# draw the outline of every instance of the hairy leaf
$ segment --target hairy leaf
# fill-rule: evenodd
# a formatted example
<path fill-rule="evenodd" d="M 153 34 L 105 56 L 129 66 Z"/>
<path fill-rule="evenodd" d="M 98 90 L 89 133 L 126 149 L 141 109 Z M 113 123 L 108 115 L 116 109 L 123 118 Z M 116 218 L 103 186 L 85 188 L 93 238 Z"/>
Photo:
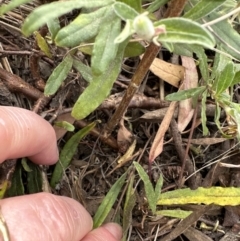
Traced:
<path fill-rule="evenodd" d="M 103 200 L 96 213 L 93 219 L 93 228 L 97 228 L 97 227 L 101 226 L 111 209 L 116 200 L 119 193 L 125 181 L 127 173 L 124 173 L 113 185 L 110 189 L 107 194 Z"/>
<path fill-rule="evenodd" d="M 123 56 L 125 47 L 126 47 L 127 41 L 125 41 L 119 45 L 118 53 L 117 53 L 116 57 L 111 63 L 108 70 L 100 75 L 96 76 L 94 74 L 93 79 L 89 85 L 81 95 L 75 104 L 72 111 L 72 116 L 77 119 L 82 119 L 86 117 L 100 105 L 108 95 L 109 94 L 113 84 L 117 77 L 119 73 L 121 66 Z"/>
<path fill-rule="evenodd" d="M 119 35 L 121 26 L 121 20 L 117 17 L 113 11 L 109 11 L 104 18 L 104 23 L 100 28 L 99 32 L 95 40 L 95 41 L 92 54 L 91 63 L 91 67 L 92 71 L 95 75 L 99 75 L 105 72 L 108 68 L 110 64 L 114 59 L 116 56 L 119 44 L 115 43 L 114 42 L 115 38 Z"/>
<path fill-rule="evenodd" d="M 205 86 L 199 86 L 201 87 L 194 88 L 187 90 L 181 90 L 175 93 L 170 94 L 165 97 L 165 100 L 170 101 L 178 101 L 183 100 L 194 97 L 200 95 L 204 90 L 205 92 L 206 88 Z"/>
<path fill-rule="evenodd" d="M 137 11 L 137 12 L 141 12 L 141 2 L 143 1 L 139 0 L 133 0 L 135 1 L 129 0 L 118 0 L 116 1 L 124 3 L 126 4 Z"/>
<path fill-rule="evenodd" d="M 240 188 L 231 187 L 227 188 L 218 187 L 204 188 L 200 187 L 199 189 L 193 190 L 189 189 L 189 188 L 177 190 L 166 192 L 161 194 L 160 198 L 158 201 L 158 205 L 165 205 L 186 204 L 208 204 L 206 205 L 213 204 L 223 206 L 227 205 L 232 206 L 240 205 Z"/>
<path fill-rule="evenodd" d="M 69 47 L 73 47 L 77 46 L 81 43 L 91 39 L 96 36 L 99 30 L 99 27 L 102 23 L 103 25 L 106 23 L 103 23 L 104 19 L 104 14 L 111 8 L 109 7 L 104 7 L 97 10 L 87 14 L 80 14 L 75 20 L 65 27 L 60 30 L 57 34 L 55 40 L 56 44 L 60 46 Z"/>
<path fill-rule="evenodd" d="M 203 46 L 207 48 L 213 48 L 215 44 L 215 40 L 210 32 L 208 31 L 198 23 L 188 19 L 180 18 L 167 18 L 169 19 L 165 19 L 155 22 L 154 25 L 156 26 L 165 25 L 166 31 L 166 33 L 163 33 L 158 36 L 158 41 L 165 43 L 176 43 L 193 44 L 197 44 Z"/>
<path fill-rule="evenodd" d="M 72 67 L 73 59 L 71 55 L 69 53 L 63 60 L 54 70 L 48 79 L 45 87 L 44 94 L 47 96 L 54 94 L 55 94 L 67 76 Z"/>
<path fill-rule="evenodd" d="M 128 5 L 124 3 L 120 2 L 117 2 L 113 4 L 113 8 L 115 12 L 121 19 L 125 21 L 130 19 L 133 20 L 137 15 L 138 17 L 138 12 Z"/>
<path fill-rule="evenodd" d="M 215 79 L 212 89 L 216 92 L 215 93 L 216 96 L 227 90 L 231 85 L 234 78 L 235 73 L 234 68 L 233 62 L 231 61 L 230 60 L 221 73 L 219 74 L 219 78 Z"/>
<path fill-rule="evenodd" d="M 185 13 L 183 17 L 188 18 L 193 20 L 197 20 L 209 14 L 213 11 L 220 7 L 226 0 L 201 0 L 192 8 L 187 12 Z"/>
<path fill-rule="evenodd" d="M 32 0 L 11 0 L 8 4 L 4 4 L 0 3 L 2 4 L 0 8 L 0 15 L 2 15 L 10 11 L 19 6 L 23 4 L 25 4 L 31 1 Z"/>
<path fill-rule="evenodd" d="M 82 76 L 87 82 L 91 82 L 93 77 L 92 76 L 92 71 L 90 67 L 82 63 L 80 60 L 74 59 L 73 62 L 73 66 Z"/>
<path fill-rule="evenodd" d="M 156 11 L 157 10 L 162 6 L 168 2 L 170 0 L 154 0 L 148 7 L 146 10 L 149 12 L 151 12 L 151 13 Z"/>
<path fill-rule="evenodd" d="M 96 123 L 97 122 L 94 122 L 92 123 L 80 130 L 70 138 L 64 146 L 61 152 L 60 153 L 59 160 L 54 169 L 54 171 L 51 179 L 50 184 L 52 188 L 55 188 L 56 184 L 61 180 L 64 170 L 67 168 L 71 161 L 73 156 L 74 155 L 76 151 L 80 140 L 82 139 L 95 127 Z"/>
<path fill-rule="evenodd" d="M 148 175 L 144 170 L 142 166 L 138 163 L 137 162 L 133 162 L 136 169 L 140 177 L 144 184 L 144 189 L 146 193 L 147 201 L 148 199 L 149 206 L 153 213 L 157 212 L 156 211 L 156 203 L 157 201 L 154 189 L 153 190 L 153 186 L 150 180 Z M 156 195 L 159 196 L 159 193 Z"/>
<path fill-rule="evenodd" d="M 239 60 L 240 60 L 240 46 L 239 44 L 240 40 L 240 36 L 239 34 L 228 21 L 229 20 L 224 20 L 208 27 L 216 38 L 217 43 L 222 43 L 222 47 L 225 52 L 230 55 Z M 219 14 L 212 11 L 212 13 L 204 18 L 207 22 L 215 19 L 221 16 L 220 12 Z"/>
<path fill-rule="evenodd" d="M 110 4 L 113 3 L 113 0 L 83 0 L 79 1 L 73 0 L 69 0 L 71 1 L 58 1 L 43 5 L 35 9 L 25 20 L 22 26 L 22 32 L 27 36 L 28 36 L 32 33 L 37 30 L 42 26 L 50 21 L 59 17 L 75 9 L 83 8 L 93 8 L 102 7 Z"/>
<path fill-rule="evenodd" d="M 36 31 L 35 34 L 37 42 L 37 43 L 39 47 L 46 55 L 47 56 L 50 58 L 52 58 L 52 55 L 48 45 L 45 39 L 42 37 L 40 33 Z"/>
<path fill-rule="evenodd" d="M 158 215 L 159 215 L 163 216 L 176 218 L 183 219 L 190 215 L 192 212 L 193 211 L 189 211 L 176 209 L 174 210 L 160 210 L 155 213 Z"/>

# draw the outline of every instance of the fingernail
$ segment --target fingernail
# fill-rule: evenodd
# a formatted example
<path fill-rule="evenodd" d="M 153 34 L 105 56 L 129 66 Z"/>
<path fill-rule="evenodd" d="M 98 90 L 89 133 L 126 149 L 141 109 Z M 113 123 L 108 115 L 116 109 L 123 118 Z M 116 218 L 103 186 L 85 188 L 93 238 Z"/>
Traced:
<path fill-rule="evenodd" d="M 114 237 L 117 240 L 121 240 L 122 236 L 122 229 L 118 224 L 114 223 L 109 223 L 102 226 L 107 229 Z"/>

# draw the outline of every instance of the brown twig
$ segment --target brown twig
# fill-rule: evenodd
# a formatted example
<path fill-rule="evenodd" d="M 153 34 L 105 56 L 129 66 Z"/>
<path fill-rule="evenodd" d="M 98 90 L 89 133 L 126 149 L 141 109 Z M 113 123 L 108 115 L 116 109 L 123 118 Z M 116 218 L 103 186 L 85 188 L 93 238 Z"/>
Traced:
<path fill-rule="evenodd" d="M 32 99 L 35 100 L 39 99 L 43 94 L 38 90 L 26 82 L 18 76 L 10 73 L 4 69 L 0 68 L 0 78 L 4 83 L 10 91 L 15 92 L 19 92 Z"/>
<path fill-rule="evenodd" d="M 113 137 L 109 136 L 108 138 L 104 138 L 101 134 L 101 130 L 100 132 L 97 128 L 95 128 L 90 131 L 90 134 L 96 137 L 99 137 L 101 141 L 105 143 L 115 149 L 118 149 L 118 145 L 117 142 Z M 75 124 L 77 127 L 82 128 L 86 126 L 87 124 L 86 122 L 82 120 L 79 120 L 75 122 Z"/>
<path fill-rule="evenodd" d="M 107 123 L 104 135 L 106 137 L 111 134 L 111 133 L 118 123 L 126 111 L 132 98 L 137 91 L 144 78 L 148 71 L 150 66 L 158 53 L 160 49 L 160 47 L 155 45 L 156 44 L 151 43 L 149 47 L 147 49 L 144 55 L 133 76 L 131 81 L 120 104 L 113 115 L 109 122 Z"/>

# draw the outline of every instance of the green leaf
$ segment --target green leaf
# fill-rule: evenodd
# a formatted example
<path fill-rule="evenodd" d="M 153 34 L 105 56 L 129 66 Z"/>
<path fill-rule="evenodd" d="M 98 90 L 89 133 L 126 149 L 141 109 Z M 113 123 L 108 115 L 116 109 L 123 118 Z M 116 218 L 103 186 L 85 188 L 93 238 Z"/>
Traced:
<path fill-rule="evenodd" d="M 31 170 L 32 170 L 31 172 L 27 172 L 27 189 L 29 194 L 37 193 L 42 192 L 42 176 L 41 171 L 38 165 L 33 163 L 30 161 L 28 161 L 28 164 Z"/>
<path fill-rule="evenodd" d="M 153 190 L 153 186 L 150 180 L 148 175 L 139 163 L 135 162 L 133 162 L 134 165 L 140 177 L 144 184 L 144 189 L 146 193 L 147 201 L 148 199 L 149 206 L 153 213 L 153 215 L 156 211 L 156 202 L 157 202 L 154 189 Z"/>
<path fill-rule="evenodd" d="M 201 119 L 203 134 L 205 137 L 209 132 L 209 131 L 207 127 L 207 123 L 206 108 L 207 95 L 207 91 L 205 91 L 204 93 L 203 91 L 202 98 L 201 113 Z"/>
<path fill-rule="evenodd" d="M 75 128 L 73 125 L 66 121 L 61 121 L 59 122 L 55 122 L 54 125 L 60 127 L 61 127 L 68 131 L 72 132 L 76 129 Z"/>
<path fill-rule="evenodd" d="M 50 20 L 52 21 L 47 22 L 47 26 L 49 31 L 51 35 L 51 39 L 54 40 L 58 32 L 61 28 L 59 20 L 57 18 L 55 19 Z"/>
<path fill-rule="evenodd" d="M 73 61 L 71 54 L 68 54 L 58 66 L 54 69 L 52 73 L 49 77 L 46 83 L 45 89 L 43 94 L 47 96 L 55 94 L 61 85 L 62 83 L 66 78 L 68 74 L 72 67 Z"/>
<path fill-rule="evenodd" d="M 75 0 L 72 0 L 68 1 L 63 1 L 51 2 L 53 3 L 43 5 L 35 9 L 25 20 L 22 26 L 22 32 L 27 36 L 28 36 L 32 33 L 37 30 L 45 24 L 52 20 L 57 18 L 75 9 L 84 8 L 96 8 L 105 6 L 110 4 L 113 3 L 113 0 L 83 0 L 79 1 Z"/>
<path fill-rule="evenodd" d="M 133 188 L 134 180 L 134 176 L 133 174 L 128 182 L 128 187 L 126 195 L 125 204 L 124 202 L 123 217 L 122 223 L 123 229 L 123 237 L 121 241 L 125 241 L 127 237 L 129 227 L 130 227 L 132 219 L 132 211 L 136 203 L 135 189 Z"/>
<path fill-rule="evenodd" d="M 2 4 L 0 8 L 0 16 L 10 11 L 19 6 L 23 4 L 25 4 L 29 2 L 31 2 L 31 0 L 12 0 L 7 4 Z"/>
<path fill-rule="evenodd" d="M 124 54 L 124 57 L 134 57 L 139 56 L 145 52 L 145 49 L 140 43 L 136 42 L 129 42 L 126 47 Z"/>
<path fill-rule="evenodd" d="M 189 45 L 188 47 L 197 55 L 199 62 L 199 67 L 202 77 L 206 84 L 209 80 L 209 71 L 207 55 L 206 55 L 204 50 L 203 47 L 196 45 Z"/>
<path fill-rule="evenodd" d="M 24 171 L 29 172 L 33 171 L 28 164 L 28 162 L 27 158 L 22 158 L 21 161 L 22 166 L 24 170 Z"/>
<path fill-rule="evenodd" d="M 225 67 L 223 71 L 219 74 L 219 78 L 215 79 L 212 89 L 216 92 L 215 93 L 216 96 L 227 90 L 231 85 L 235 74 L 233 62 L 231 60 Z"/>
<path fill-rule="evenodd" d="M 240 83 L 240 71 L 236 72 L 231 84 L 230 87 L 232 87 L 232 86 Z"/>
<path fill-rule="evenodd" d="M 240 60 L 240 46 L 239 44 L 240 40 L 240 36 L 239 34 L 228 21 L 229 20 L 224 20 L 210 26 L 211 29 L 213 34 L 216 38 L 217 43 L 222 43 L 222 47 L 227 54 L 229 54 L 235 58 L 239 60 Z M 221 16 L 221 14 L 215 13 L 214 12 L 204 18 L 207 22 L 215 19 Z"/>
<path fill-rule="evenodd" d="M 90 67 L 82 63 L 80 60 L 74 59 L 73 62 L 73 66 L 82 76 L 87 82 L 91 82 L 93 77 L 92 76 L 92 71 Z"/>
<path fill-rule="evenodd" d="M 103 200 L 96 213 L 94 216 L 93 221 L 93 228 L 97 228 L 97 227 L 101 226 L 111 209 L 116 200 L 118 195 L 121 190 L 122 187 L 125 182 L 126 177 L 127 173 L 124 173 L 113 185 Z"/>
<path fill-rule="evenodd" d="M 50 58 L 52 58 L 52 55 L 48 45 L 46 41 L 41 35 L 40 33 L 36 31 L 35 33 L 34 31 L 37 42 L 38 46 L 44 53 L 44 54 Z"/>
<path fill-rule="evenodd" d="M 164 19 L 156 22 L 154 23 L 155 27 L 162 25 L 165 25 L 166 29 L 166 33 L 163 33 L 158 36 L 158 41 L 162 42 L 171 43 L 197 44 L 207 48 L 213 48 L 215 44 L 215 40 L 209 31 L 208 31 L 198 23 L 188 19 L 180 18 L 167 18 L 169 19 Z"/>
<path fill-rule="evenodd" d="M 80 45 L 80 43 L 87 41 L 91 39 L 96 36 L 99 30 L 99 26 L 105 24 L 104 20 L 104 16 L 107 11 L 111 10 L 111 8 L 109 7 L 103 7 L 93 12 L 86 14 L 80 14 L 75 20 L 65 27 L 60 30 L 57 34 L 55 40 L 56 44 L 60 46 L 69 47 L 74 47 Z"/>
<path fill-rule="evenodd" d="M 232 62 L 231 58 L 225 55 L 220 53 L 216 53 L 214 58 L 212 70 L 211 77 L 211 79 L 215 79 L 219 78 L 219 77 L 226 66 L 231 60 Z M 223 46 L 222 44 L 218 44 L 217 48 L 219 49 L 217 50 L 223 51 Z"/>
<path fill-rule="evenodd" d="M 116 56 L 119 44 L 114 43 L 114 39 L 119 35 L 121 26 L 121 20 L 117 17 L 113 11 L 109 11 L 104 18 L 104 22 L 105 22 L 100 28 L 99 32 L 95 40 L 95 41 L 92 54 L 91 63 L 91 68 L 93 73 L 97 75 L 99 75 L 105 72 L 108 68 L 110 64 L 114 59 Z"/>
<path fill-rule="evenodd" d="M 141 6 L 141 0 L 133 0 L 135 1 L 131 0 L 118 0 L 116 1 L 121 2 L 127 4 L 127 5 L 135 10 L 140 13 L 142 9 Z"/>
<path fill-rule="evenodd" d="M 24 186 L 22 178 L 22 166 L 20 162 L 17 163 L 17 164 L 11 180 L 11 184 L 10 188 L 6 190 L 5 198 L 6 197 L 11 197 L 23 195 L 25 194 Z"/>
<path fill-rule="evenodd" d="M 169 50 L 169 51 L 174 53 L 178 55 L 184 55 L 182 56 L 192 57 L 193 55 L 193 51 L 188 47 L 191 45 L 182 44 L 178 43 L 174 44 L 170 43 L 163 43 L 163 46 Z"/>
<path fill-rule="evenodd" d="M 55 188 L 56 184 L 61 180 L 63 173 L 70 163 L 72 159 L 72 158 L 76 151 L 79 143 L 81 139 L 82 139 L 95 127 L 96 123 L 97 122 L 93 122 L 82 129 L 80 130 L 70 138 L 64 146 L 61 152 L 60 153 L 59 160 L 55 167 L 50 183 L 51 187 L 54 188 Z"/>
<path fill-rule="evenodd" d="M 156 203 L 160 197 L 163 184 L 163 177 L 161 174 L 157 182 L 155 189 L 155 197 Z"/>
<path fill-rule="evenodd" d="M 197 20 L 209 14 L 221 6 L 226 0 L 201 0 L 192 8 L 187 12 L 185 13 L 183 17 L 188 18 L 193 20 Z"/>
<path fill-rule="evenodd" d="M 108 95 L 109 94 L 113 84 L 117 77 L 120 71 L 121 67 L 124 50 L 127 43 L 127 40 L 119 45 L 118 53 L 117 53 L 116 57 L 109 66 L 108 70 L 102 74 L 98 76 L 93 76 L 93 80 L 91 81 L 89 85 L 81 95 L 75 104 L 72 111 L 72 116 L 76 119 L 82 119 L 86 117 L 100 105 Z"/>
<path fill-rule="evenodd" d="M 199 87 L 186 90 L 181 90 L 175 93 L 170 94 L 165 97 L 165 100 L 170 101 L 178 101 L 187 99 L 192 98 L 199 95 L 205 91 L 206 89 L 206 87 L 205 86 L 201 86 Z"/>
<path fill-rule="evenodd" d="M 121 19 L 125 21 L 129 20 L 133 20 L 137 15 L 138 17 L 138 12 L 133 9 L 133 8 L 126 4 L 121 2 L 117 2 L 113 4 L 113 8 L 115 12 Z"/>
<path fill-rule="evenodd" d="M 158 201 L 158 205 L 165 205 L 186 204 L 207 204 L 205 205 L 214 204 L 224 206 L 228 205 L 231 206 L 235 206 L 240 204 L 240 188 L 231 187 L 227 188 L 218 187 L 204 188 L 201 187 L 195 190 L 192 190 L 188 188 L 177 190 L 166 192 L 161 194 L 160 198 Z"/>
<path fill-rule="evenodd" d="M 133 26 L 133 21 L 131 20 L 127 20 L 125 25 L 121 33 L 115 38 L 114 42 L 117 43 L 122 43 L 124 41 L 136 31 L 134 30 L 132 24 Z"/>
<path fill-rule="evenodd" d="M 160 210 L 156 212 L 156 216 L 157 215 L 168 217 L 183 219 L 190 215 L 192 212 L 193 211 L 188 211 L 176 209 L 174 210 Z"/>
<path fill-rule="evenodd" d="M 148 6 L 149 7 L 145 10 L 152 13 L 159 9 L 159 8 L 168 2 L 170 0 L 155 0 Z"/>

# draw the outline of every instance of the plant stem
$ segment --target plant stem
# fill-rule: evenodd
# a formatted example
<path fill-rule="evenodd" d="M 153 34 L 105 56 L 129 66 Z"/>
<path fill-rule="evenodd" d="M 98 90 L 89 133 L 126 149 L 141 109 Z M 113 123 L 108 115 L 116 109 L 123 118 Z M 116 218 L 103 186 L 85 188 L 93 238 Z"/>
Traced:
<path fill-rule="evenodd" d="M 120 120 L 126 111 L 131 100 L 138 89 L 149 69 L 153 61 L 157 55 L 160 49 L 160 47 L 155 45 L 156 44 L 151 43 L 149 47 L 147 49 L 144 55 L 133 76 L 129 86 L 126 91 L 122 100 L 112 117 L 107 124 L 104 135 L 105 137 L 109 136 Z"/>

